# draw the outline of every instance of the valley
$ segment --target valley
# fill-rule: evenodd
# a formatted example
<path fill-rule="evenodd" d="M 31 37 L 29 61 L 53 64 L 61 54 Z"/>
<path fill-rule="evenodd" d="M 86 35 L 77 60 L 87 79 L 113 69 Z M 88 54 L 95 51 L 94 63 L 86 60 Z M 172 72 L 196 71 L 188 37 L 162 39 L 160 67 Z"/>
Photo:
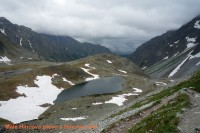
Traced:
<path fill-rule="evenodd" d="M 26 27 L 13 24 L 4 18 L 0 18 L 0 98 L 0 132 L 11 133 L 41 133 L 45 132 L 54 133 L 78 133 L 82 132 L 93 133 L 118 133 L 125 132 L 134 133 L 167 132 L 193 133 L 199 131 L 199 117 L 200 77 L 199 34 L 199 15 L 194 19 L 177 30 L 171 31 L 152 39 L 138 47 L 135 52 L 128 57 L 122 57 L 112 53 L 110 50 L 102 46 L 89 43 L 82 43 L 68 36 L 55 36 L 38 33 Z"/>
<path fill-rule="evenodd" d="M 146 75 L 135 65 L 127 59 L 110 54 L 103 54 L 89 57 L 68 63 L 62 63 L 58 64 L 41 62 L 38 63 L 28 62 L 36 65 L 31 66 L 30 64 L 23 67 L 30 71 L 22 73 L 17 73 L 23 68 L 18 64 L 7 67 L 8 66 L 1 66 L 1 70 L 8 71 L 14 71 L 16 75 L 5 74 L 1 75 L 1 85 L 8 89 L 1 89 L 1 112 L 6 110 L 8 116 L 2 116 L 0 117 L 9 118 L 14 123 L 22 122 L 23 123 L 33 125 L 37 123 L 40 125 L 46 123 L 54 125 L 57 124 L 61 125 L 66 123 L 71 124 L 80 124 L 85 125 L 96 122 L 103 118 L 114 111 L 121 109 L 122 106 L 130 104 L 133 101 L 152 91 L 162 88 L 162 85 L 156 84 L 157 81 L 152 80 Z M 122 89 L 115 93 L 94 95 L 82 97 L 59 103 L 54 103 L 49 101 L 50 99 L 45 100 L 45 93 L 47 93 L 47 99 L 49 94 L 53 89 L 59 91 L 56 95 L 55 91 L 52 96 L 56 96 L 64 89 L 67 89 L 76 84 L 82 83 L 89 80 L 94 80 L 95 75 L 99 75 L 99 78 L 116 76 L 120 76 L 123 78 Z M 36 112 L 35 113 L 40 112 L 37 120 L 32 120 L 38 117 L 26 118 L 26 112 L 12 112 L 12 110 L 27 110 L 35 108 Z M 77 121 L 69 121 L 61 120 L 61 118 L 76 118 L 78 117 L 88 117 L 83 120 Z M 36 100 L 38 95 L 44 98 L 35 103 L 31 101 Z M 33 92 L 29 89 L 36 90 L 39 86 L 40 92 Z M 12 102 L 21 106 L 14 107 Z M 31 120 L 30 122 L 23 122 L 23 121 Z M 10 102 L 5 102 L 10 98 Z M 11 110 L 7 109 L 10 105 Z M 47 81 L 51 79 L 52 83 Z M 20 102 L 23 97 L 24 101 Z M 41 107 L 37 105 L 44 105 Z M 83 71 L 87 69 L 89 71 Z M 43 85 L 40 83 L 46 83 Z M 42 112 L 38 111 L 42 109 Z M 26 104 L 28 101 L 29 105 Z M 17 101 L 18 98 L 19 104 Z"/>

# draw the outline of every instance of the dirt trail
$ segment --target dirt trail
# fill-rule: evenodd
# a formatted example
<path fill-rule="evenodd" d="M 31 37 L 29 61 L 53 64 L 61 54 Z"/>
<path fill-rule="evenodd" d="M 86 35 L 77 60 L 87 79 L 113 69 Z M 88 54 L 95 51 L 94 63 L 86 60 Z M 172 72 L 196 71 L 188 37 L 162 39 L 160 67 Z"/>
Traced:
<path fill-rule="evenodd" d="M 117 123 L 107 130 L 102 133 L 127 133 L 129 129 L 137 123 L 141 121 L 143 119 L 151 114 L 151 112 L 152 112 L 158 109 L 162 106 L 166 104 L 167 104 L 168 101 L 174 98 L 178 95 L 178 92 L 176 92 L 176 93 L 170 96 L 163 99 L 162 100 L 160 103 L 161 104 L 158 104 L 150 108 L 144 110 L 140 113 L 136 115 L 134 115 L 125 119 L 124 119 Z"/>
<path fill-rule="evenodd" d="M 181 117 L 181 121 L 178 127 L 180 133 L 193 133 L 200 132 L 200 93 L 197 92 L 189 89 L 186 89 L 185 92 L 189 95 L 190 99 L 190 103 L 192 104 L 192 108 L 187 109 Z"/>

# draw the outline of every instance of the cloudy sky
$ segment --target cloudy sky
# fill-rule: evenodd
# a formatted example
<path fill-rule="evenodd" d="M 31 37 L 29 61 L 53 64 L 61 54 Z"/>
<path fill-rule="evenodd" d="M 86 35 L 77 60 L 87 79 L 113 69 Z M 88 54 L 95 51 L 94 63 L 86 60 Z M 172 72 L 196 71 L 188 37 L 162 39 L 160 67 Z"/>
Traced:
<path fill-rule="evenodd" d="M 71 36 L 81 41 L 91 42 L 105 46 L 118 53 L 126 54 L 134 51 L 139 45 L 155 36 L 159 35 L 169 30 L 178 28 L 182 25 L 189 21 L 200 13 L 200 0 L 0 0 L 0 16 L 5 17 L 13 23 L 29 27 L 38 32 L 59 35 L 66 35 Z"/>

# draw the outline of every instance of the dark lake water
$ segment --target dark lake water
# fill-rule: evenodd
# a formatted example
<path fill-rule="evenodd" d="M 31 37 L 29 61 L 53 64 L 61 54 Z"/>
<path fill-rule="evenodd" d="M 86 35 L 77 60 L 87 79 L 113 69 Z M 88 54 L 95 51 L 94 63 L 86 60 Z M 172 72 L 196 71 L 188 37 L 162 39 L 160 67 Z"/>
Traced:
<path fill-rule="evenodd" d="M 56 101 L 55 99 L 54 103 L 61 103 L 71 99 L 78 98 L 83 96 L 87 96 L 91 95 L 100 94 L 114 93 L 120 91 L 122 88 L 122 83 L 125 81 L 119 76 L 114 76 L 116 77 L 111 77 L 103 78 L 86 82 L 72 86 L 72 87 L 63 91 L 58 95 Z"/>

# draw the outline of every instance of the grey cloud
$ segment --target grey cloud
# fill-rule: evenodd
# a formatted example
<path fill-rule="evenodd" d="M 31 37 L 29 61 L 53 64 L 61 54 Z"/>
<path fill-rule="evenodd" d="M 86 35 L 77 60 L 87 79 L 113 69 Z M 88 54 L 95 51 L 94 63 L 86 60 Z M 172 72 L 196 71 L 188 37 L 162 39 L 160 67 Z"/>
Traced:
<path fill-rule="evenodd" d="M 0 0 L 0 16 L 3 16 L 15 23 L 29 27 L 38 32 L 47 33 L 57 35 L 69 35 L 81 41 L 87 41 L 105 46 L 111 49 L 112 51 L 122 53 L 131 53 L 141 44 L 154 36 L 159 35 L 169 30 L 178 28 L 185 23 L 200 13 L 200 7 L 199 9 L 200 1 L 198 0 L 5 0 Z"/>

